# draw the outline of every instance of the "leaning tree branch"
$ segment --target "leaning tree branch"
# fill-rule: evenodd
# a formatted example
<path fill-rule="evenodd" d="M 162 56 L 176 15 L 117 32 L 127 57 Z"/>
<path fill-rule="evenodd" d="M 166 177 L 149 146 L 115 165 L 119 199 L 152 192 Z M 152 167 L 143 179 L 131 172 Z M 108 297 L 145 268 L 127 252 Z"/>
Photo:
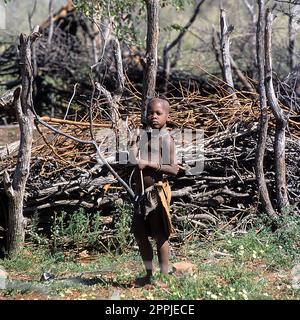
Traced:
<path fill-rule="evenodd" d="M 274 147 L 275 159 L 276 190 L 277 196 L 277 201 L 280 212 L 289 205 L 286 177 L 285 151 L 286 141 L 285 134 L 285 130 L 287 126 L 287 118 L 283 111 L 280 107 L 274 91 L 272 72 L 272 29 L 273 15 L 269 8 L 266 10 L 266 14 L 265 51 L 265 63 L 266 85 L 267 96 L 271 109 L 276 120 L 275 143 Z"/>
<path fill-rule="evenodd" d="M 233 70 L 244 86 L 249 92 L 254 92 L 254 90 L 251 84 L 248 80 L 247 78 L 239 68 L 237 64 L 231 56 L 230 55 L 230 60 L 231 66 Z"/>
<path fill-rule="evenodd" d="M 268 124 L 267 102 L 265 84 L 265 74 L 264 67 L 265 63 L 264 54 L 264 17 L 265 5 L 264 0 L 257 0 L 258 5 L 259 9 L 257 25 L 257 56 L 259 79 L 259 83 L 258 88 L 260 99 L 260 119 L 259 134 L 256 153 L 255 165 L 255 169 L 258 186 L 258 190 L 263 209 L 270 217 L 275 218 L 277 217 L 276 213 L 272 205 L 270 198 L 269 193 L 266 182 L 264 170 L 264 158 L 266 147 Z"/>
<path fill-rule="evenodd" d="M 117 87 L 114 93 L 114 100 L 115 102 L 119 102 L 124 90 L 125 84 L 123 67 L 122 58 L 120 44 L 117 38 L 113 38 L 112 40 L 112 44 L 114 57 L 117 73 Z"/>
<path fill-rule="evenodd" d="M 235 92 L 232 73 L 230 55 L 230 39 L 229 37 L 232 32 L 234 28 L 234 26 L 233 25 L 227 26 L 225 10 L 221 7 L 220 10 L 220 23 L 221 31 L 220 44 L 221 52 L 223 67 L 222 69 L 223 73 L 223 78 L 227 85 L 227 91 L 231 96 L 232 94 L 233 100 L 238 104 L 238 100 Z"/>
<path fill-rule="evenodd" d="M 230 54 L 230 63 L 233 70 L 244 86 L 249 92 L 254 92 L 254 90 L 251 84 L 247 78 L 239 68 L 235 61 L 234 60 Z M 213 25 L 212 32 L 212 46 L 215 53 L 216 61 L 217 61 L 219 65 L 221 70 L 223 70 L 223 63 L 221 58 L 220 45 L 219 47 L 220 42 L 220 38 L 215 29 Z"/>

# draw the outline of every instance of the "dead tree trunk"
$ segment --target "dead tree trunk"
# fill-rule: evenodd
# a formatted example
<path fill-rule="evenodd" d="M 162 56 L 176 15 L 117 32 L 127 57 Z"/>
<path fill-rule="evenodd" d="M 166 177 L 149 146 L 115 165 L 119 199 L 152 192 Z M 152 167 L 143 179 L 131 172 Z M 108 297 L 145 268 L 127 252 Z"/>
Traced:
<path fill-rule="evenodd" d="M 247 78 L 239 68 L 238 66 L 231 56 L 230 57 L 230 61 L 232 69 L 243 85 L 249 92 L 254 92 L 254 90 L 251 84 L 248 80 Z M 215 53 L 216 59 L 219 65 L 221 70 L 223 70 L 223 63 L 221 58 L 220 47 L 218 44 L 220 43 L 220 37 L 215 30 L 213 26 L 212 33 L 212 45 Z"/>
<path fill-rule="evenodd" d="M 273 15 L 269 8 L 266 11 L 266 15 L 265 50 L 265 64 L 266 88 L 269 104 L 276 120 L 275 143 L 274 147 L 275 159 L 276 192 L 277 198 L 277 204 L 280 211 L 289 205 L 286 177 L 285 148 L 286 144 L 285 139 L 285 131 L 287 124 L 287 118 L 283 111 L 280 107 L 274 91 L 272 76 L 272 29 Z"/>
<path fill-rule="evenodd" d="M 25 193 L 25 187 L 29 172 L 32 145 L 33 129 L 33 116 L 32 109 L 33 105 L 32 98 L 32 89 L 33 78 L 31 60 L 31 48 L 32 44 L 39 35 L 37 27 L 29 37 L 24 34 L 21 34 L 20 39 L 20 58 L 22 81 L 22 90 L 19 86 L 14 93 L 14 104 L 20 128 L 20 143 L 16 168 L 12 180 L 11 180 L 6 170 L 4 173 L 4 181 L 5 191 L 9 199 L 7 243 L 7 250 L 9 254 L 17 251 L 23 246 L 25 237 L 25 220 L 23 216 L 23 205 Z"/>
<path fill-rule="evenodd" d="M 147 12 L 147 36 L 146 53 L 144 66 L 143 83 L 143 93 L 141 109 L 141 120 L 143 124 L 146 124 L 147 110 L 147 106 L 149 101 L 155 94 L 156 81 L 157 67 L 157 52 L 159 32 L 159 0 L 146 0 Z"/>
<path fill-rule="evenodd" d="M 220 8 L 220 20 L 221 34 L 220 43 L 222 60 L 223 66 L 222 70 L 223 74 L 223 78 L 224 80 L 227 84 L 227 90 L 229 94 L 233 94 L 235 93 L 234 88 L 233 78 L 232 74 L 230 56 L 230 41 L 229 37 L 231 32 L 232 32 L 234 27 L 231 24 L 228 28 L 227 26 L 225 10 L 222 8 Z"/>
<path fill-rule="evenodd" d="M 259 11 L 257 25 L 257 56 L 259 79 L 259 83 L 258 88 L 260 99 L 260 118 L 259 135 L 256 154 L 256 161 L 255 168 L 258 187 L 259 196 L 262 204 L 262 209 L 270 216 L 274 218 L 276 217 L 276 213 L 272 205 L 269 194 L 265 178 L 263 161 L 264 163 L 264 157 L 266 145 L 268 125 L 267 102 L 266 96 L 264 66 L 265 63 L 264 58 L 264 17 L 265 5 L 264 0 L 257 0 Z"/>

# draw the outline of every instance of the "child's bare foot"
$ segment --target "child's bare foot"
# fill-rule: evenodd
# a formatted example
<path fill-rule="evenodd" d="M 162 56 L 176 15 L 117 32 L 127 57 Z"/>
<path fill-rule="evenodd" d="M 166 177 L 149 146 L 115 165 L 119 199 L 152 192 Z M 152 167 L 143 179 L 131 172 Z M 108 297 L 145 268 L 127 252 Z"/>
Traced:
<path fill-rule="evenodd" d="M 136 285 L 134 286 L 141 287 L 142 287 L 149 284 L 152 284 L 152 277 L 150 276 L 145 276 L 143 277 L 137 278 L 134 283 Z"/>

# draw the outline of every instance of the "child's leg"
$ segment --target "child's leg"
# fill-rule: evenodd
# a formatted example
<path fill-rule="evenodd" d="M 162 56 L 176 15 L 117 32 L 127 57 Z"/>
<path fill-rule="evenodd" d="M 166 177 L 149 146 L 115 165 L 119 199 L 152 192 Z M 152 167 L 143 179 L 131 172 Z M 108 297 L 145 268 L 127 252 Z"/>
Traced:
<path fill-rule="evenodd" d="M 143 215 L 142 215 L 137 212 L 135 212 L 133 219 L 132 230 L 134 234 L 136 241 L 138 245 L 140 254 L 142 258 L 146 271 L 146 278 L 150 279 L 153 273 L 153 251 L 152 246 L 149 240 L 148 235 L 149 231 L 148 230 L 147 220 L 146 222 Z"/>
<path fill-rule="evenodd" d="M 158 257 L 160 268 L 161 273 L 166 274 L 168 274 L 169 264 L 169 244 L 168 239 L 164 236 L 159 236 L 154 240 L 156 240 Z"/>
<path fill-rule="evenodd" d="M 146 270 L 146 277 L 150 278 L 153 274 L 153 251 L 152 246 L 148 238 L 148 236 L 141 238 L 136 238 L 137 244 L 138 244 L 140 253 Z"/>

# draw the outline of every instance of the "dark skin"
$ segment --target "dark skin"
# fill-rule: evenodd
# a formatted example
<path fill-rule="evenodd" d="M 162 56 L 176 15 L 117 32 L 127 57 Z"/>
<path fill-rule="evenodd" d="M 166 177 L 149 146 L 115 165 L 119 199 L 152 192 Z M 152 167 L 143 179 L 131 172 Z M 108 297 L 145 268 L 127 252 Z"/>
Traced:
<path fill-rule="evenodd" d="M 151 150 L 147 144 L 149 154 L 137 160 L 137 167 L 135 172 L 136 192 L 139 195 L 142 191 L 141 176 L 140 171 L 142 171 L 143 180 L 145 189 L 151 186 L 156 182 L 162 179 L 162 174 L 171 175 L 175 176 L 178 172 L 178 166 L 175 157 L 175 148 L 173 140 L 169 139 L 165 139 L 163 147 L 170 153 L 170 159 L 169 163 L 162 163 L 160 156 L 157 156 L 158 152 Z M 169 117 L 169 105 L 165 100 L 157 99 L 152 99 L 148 106 L 147 120 L 149 125 L 153 130 L 153 132 L 161 132 L 161 130 L 165 130 L 166 123 Z M 153 272 L 153 250 L 147 234 L 145 234 L 136 239 L 140 253 L 144 263 L 146 271 L 146 276 L 141 279 L 143 285 L 144 284 L 150 282 Z M 167 236 L 162 232 L 153 239 L 156 241 L 159 264 L 161 273 L 168 274 L 169 262 L 169 244 Z M 157 139 L 154 134 L 150 138 L 155 140 L 158 146 L 158 137 Z M 131 151 L 137 155 L 137 149 L 133 148 Z"/>

